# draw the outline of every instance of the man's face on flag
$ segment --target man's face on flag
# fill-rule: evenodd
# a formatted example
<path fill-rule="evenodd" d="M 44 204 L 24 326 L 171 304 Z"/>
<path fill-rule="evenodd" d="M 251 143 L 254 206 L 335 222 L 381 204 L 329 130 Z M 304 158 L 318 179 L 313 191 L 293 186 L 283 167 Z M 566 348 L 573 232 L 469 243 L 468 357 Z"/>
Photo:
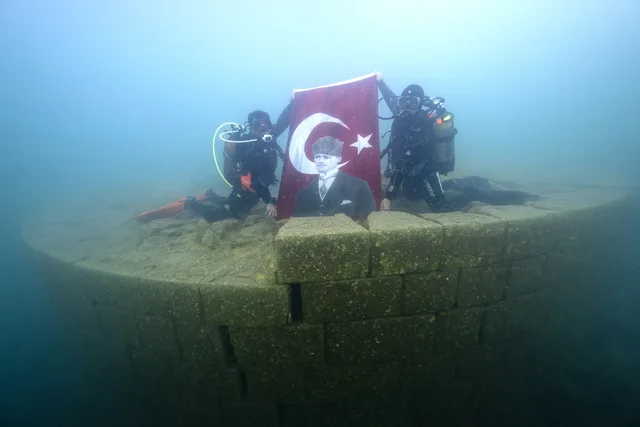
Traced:
<path fill-rule="evenodd" d="M 320 174 L 326 173 L 336 168 L 341 160 L 341 156 L 334 156 L 323 154 L 314 154 L 314 161 L 316 168 Z"/>

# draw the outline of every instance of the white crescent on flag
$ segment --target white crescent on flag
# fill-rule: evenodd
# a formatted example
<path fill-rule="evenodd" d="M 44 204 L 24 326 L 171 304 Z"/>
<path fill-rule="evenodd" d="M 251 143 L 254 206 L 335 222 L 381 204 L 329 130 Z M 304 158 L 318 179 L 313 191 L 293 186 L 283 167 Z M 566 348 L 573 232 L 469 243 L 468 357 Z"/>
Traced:
<path fill-rule="evenodd" d="M 319 125 L 323 123 L 335 123 L 349 129 L 341 120 L 324 113 L 316 113 L 311 115 L 301 122 L 294 130 L 290 141 L 289 152 L 289 159 L 296 170 L 302 173 L 312 175 L 318 173 L 314 163 L 306 156 L 305 151 L 306 143 L 312 131 Z M 338 167 L 342 167 L 350 161 L 338 164 Z"/>

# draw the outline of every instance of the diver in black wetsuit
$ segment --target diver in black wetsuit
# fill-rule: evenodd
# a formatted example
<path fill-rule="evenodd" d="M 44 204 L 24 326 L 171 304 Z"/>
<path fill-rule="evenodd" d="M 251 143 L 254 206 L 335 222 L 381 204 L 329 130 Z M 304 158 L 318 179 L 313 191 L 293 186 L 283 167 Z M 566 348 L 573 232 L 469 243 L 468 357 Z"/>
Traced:
<path fill-rule="evenodd" d="M 390 156 L 385 174 L 390 180 L 381 204 L 381 210 L 391 210 L 391 203 L 401 187 L 405 197 L 410 200 L 425 200 L 433 212 L 445 212 L 453 209 L 447 201 L 440 179 L 440 173 L 445 174 L 453 170 L 455 161 L 453 147 L 454 136 L 457 132 L 453 123 L 453 115 L 446 111 L 442 105 L 444 99 L 427 97 L 419 85 L 412 84 L 405 88 L 400 97 L 395 96 L 378 72 L 378 86 L 387 105 L 393 114 L 393 120 L 388 147 L 381 154 L 382 159 L 388 152 Z"/>
<path fill-rule="evenodd" d="M 393 114 L 390 140 L 388 146 L 381 154 L 381 159 L 388 153 L 390 157 L 385 174 L 390 180 L 381 204 L 381 210 L 391 210 L 391 203 L 401 187 L 405 197 L 410 200 L 425 200 L 433 212 L 445 212 L 462 210 L 470 203 L 475 201 L 492 205 L 520 205 L 526 202 L 539 199 L 539 196 L 521 191 L 495 188 L 486 178 L 475 176 L 447 180 L 442 183 L 439 176 L 454 171 L 455 161 L 454 141 L 457 130 L 454 125 L 453 115 L 443 107 L 444 99 L 427 97 L 419 85 L 411 85 L 404 89 L 400 97 L 395 96 L 382 79 L 381 73 L 377 73 L 378 86 L 386 103 Z"/>
<path fill-rule="evenodd" d="M 282 112 L 274 127 L 267 112 L 258 110 L 251 112 L 248 116 L 248 124 L 246 128 L 238 127 L 228 139 L 235 142 L 228 144 L 229 150 L 225 149 L 225 177 L 232 186 L 233 190 L 227 198 L 218 195 L 211 190 L 206 191 L 204 199 L 197 200 L 193 196 L 185 198 L 184 209 L 193 211 L 210 223 L 230 218 L 239 218 L 244 215 L 262 199 L 267 205 L 265 213 L 266 218 L 273 218 L 277 215 L 276 198 L 272 197 L 268 186 L 278 183 L 275 174 L 279 157 L 284 161 L 284 152 L 277 143 L 277 139 L 289 125 L 289 119 L 292 102 Z"/>

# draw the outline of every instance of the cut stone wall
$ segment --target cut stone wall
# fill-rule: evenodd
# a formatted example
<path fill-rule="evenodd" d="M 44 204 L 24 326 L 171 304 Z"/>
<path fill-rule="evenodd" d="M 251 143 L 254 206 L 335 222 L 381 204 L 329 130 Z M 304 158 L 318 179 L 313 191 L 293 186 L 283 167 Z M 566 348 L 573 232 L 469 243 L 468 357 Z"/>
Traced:
<path fill-rule="evenodd" d="M 42 273 L 51 284 L 51 299 L 63 310 L 70 334 L 82 343 L 82 352 L 100 390 L 107 388 L 131 403 L 130 413 L 123 410 L 113 417 L 139 417 L 156 424 L 273 426 L 328 425 L 414 425 L 446 419 L 450 425 L 460 425 L 509 381 L 499 370 L 517 354 L 525 358 L 556 350 L 570 330 L 570 325 L 587 309 L 582 299 L 599 292 L 590 279 L 617 236 L 623 234 L 631 199 L 624 198 L 610 204 L 569 211 L 551 211 L 522 206 L 476 207 L 469 213 L 411 215 L 403 212 L 372 213 L 364 227 L 341 215 L 324 218 L 291 218 L 276 236 L 276 286 L 226 275 L 208 284 L 125 276 L 64 261 L 51 252 L 32 247 Z"/>

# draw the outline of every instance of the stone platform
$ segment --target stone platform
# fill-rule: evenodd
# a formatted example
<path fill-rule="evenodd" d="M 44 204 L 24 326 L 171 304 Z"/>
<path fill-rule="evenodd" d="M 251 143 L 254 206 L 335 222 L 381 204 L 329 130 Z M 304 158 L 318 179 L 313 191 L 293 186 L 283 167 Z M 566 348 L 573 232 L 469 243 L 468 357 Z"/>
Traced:
<path fill-rule="evenodd" d="M 479 406 L 493 397 L 506 378 L 498 373 L 507 356 L 512 364 L 517 353 L 524 360 L 562 342 L 576 317 L 570 313 L 590 310 L 583 298 L 598 292 L 590 280 L 612 242 L 623 233 L 635 195 L 629 187 L 581 188 L 569 185 L 536 192 L 543 197 L 525 206 L 474 206 L 465 213 L 411 214 L 404 212 L 375 212 L 361 225 L 343 216 L 266 221 L 252 215 L 245 221 L 228 220 L 211 226 L 197 219 L 186 217 L 139 225 L 126 209 L 140 206 L 111 199 L 90 210 L 68 206 L 25 222 L 23 235 L 50 287 L 52 300 L 66 316 L 70 337 L 82 343 L 82 352 L 97 388 L 132 403 L 113 417 L 113 423 L 136 419 L 131 425 L 238 425 L 275 427 L 317 425 L 415 426 L 428 422 L 469 426 Z"/>

